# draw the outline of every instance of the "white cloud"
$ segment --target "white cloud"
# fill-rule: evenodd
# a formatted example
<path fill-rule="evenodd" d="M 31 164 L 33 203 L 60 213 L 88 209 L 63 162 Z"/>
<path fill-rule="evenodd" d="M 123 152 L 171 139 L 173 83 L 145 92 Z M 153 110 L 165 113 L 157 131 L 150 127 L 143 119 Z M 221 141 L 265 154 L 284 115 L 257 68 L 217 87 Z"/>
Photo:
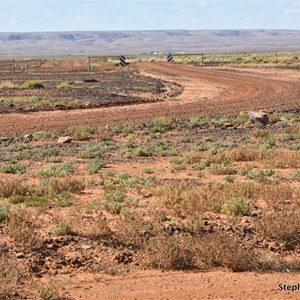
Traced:
<path fill-rule="evenodd" d="M 74 16 L 73 19 L 79 21 L 81 21 L 89 19 L 87 16 Z"/>
<path fill-rule="evenodd" d="M 52 18 L 56 17 L 56 15 L 52 13 L 49 12 L 45 14 L 44 17 L 48 18 Z"/>
<path fill-rule="evenodd" d="M 182 8 L 178 8 L 176 11 L 179 13 L 184 13 L 191 12 L 194 10 L 192 8 L 188 7 L 180 7 Z"/>
<path fill-rule="evenodd" d="M 289 15 L 300 14 L 300 9 L 288 9 L 284 11 L 284 14 Z"/>
<path fill-rule="evenodd" d="M 207 7 L 208 5 L 208 1 L 206 0 L 202 0 L 198 1 L 197 5 L 200 7 Z"/>
<path fill-rule="evenodd" d="M 8 5 L 4 3 L 1 3 L 0 1 L 0 9 L 4 9 L 8 8 Z"/>
<path fill-rule="evenodd" d="M 244 13 L 249 13 L 247 14 L 256 13 L 257 11 L 257 9 L 253 7 L 244 6 L 240 6 L 242 7 L 239 7 L 238 11 Z"/>
<path fill-rule="evenodd" d="M 20 23 L 20 21 L 16 19 L 12 18 L 10 19 L 9 19 L 8 23 L 11 25 L 16 25 Z"/>
<path fill-rule="evenodd" d="M 292 3 L 291 1 L 289 8 L 284 11 L 283 14 L 288 15 L 295 15 L 300 14 L 300 1 L 293 1 Z"/>

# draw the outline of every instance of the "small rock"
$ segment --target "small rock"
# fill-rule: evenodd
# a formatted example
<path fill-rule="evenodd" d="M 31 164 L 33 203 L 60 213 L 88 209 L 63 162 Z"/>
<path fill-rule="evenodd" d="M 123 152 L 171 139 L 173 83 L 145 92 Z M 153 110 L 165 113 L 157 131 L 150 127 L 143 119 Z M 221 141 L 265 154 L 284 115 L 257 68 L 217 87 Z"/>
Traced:
<path fill-rule="evenodd" d="M 25 258 L 25 254 L 22 252 L 18 252 L 20 253 L 16 253 L 16 258 L 19 259 Z"/>
<path fill-rule="evenodd" d="M 48 249 L 55 250 L 58 248 L 56 244 L 48 244 L 46 248 Z"/>
<path fill-rule="evenodd" d="M 255 210 L 251 212 L 251 216 L 254 217 L 259 215 L 263 212 L 259 209 Z"/>
<path fill-rule="evenodd" d="M 242 223 L 240 224 L 249 224 L 250 223 L 249 218 L 248 216 L 244 216 L 242 217 L 240 222 Z"/>
<path fill-rule="evenodd" d="M 83 245 L 82 244 L 81 249 L 86 250 L 88 250 L 92 248 L 92 245 Z"/>
<path fill-rule="evenodd" d="M 269 120 L 268 118 L 268 114 L 266 112 L 262 111 L 253 111 L 248 113 L 249 117 L 252 122 L 257 122 L 261 123 L 265 125 L 267 124 Z"/>
<path fill-rule="evenodd" d="M 59 137 L 58 142 L 59 143 L 61 144 L 70 143 L 72 142 L 72 140 L 70 136 L 66 136 L 64 137 Z"/>

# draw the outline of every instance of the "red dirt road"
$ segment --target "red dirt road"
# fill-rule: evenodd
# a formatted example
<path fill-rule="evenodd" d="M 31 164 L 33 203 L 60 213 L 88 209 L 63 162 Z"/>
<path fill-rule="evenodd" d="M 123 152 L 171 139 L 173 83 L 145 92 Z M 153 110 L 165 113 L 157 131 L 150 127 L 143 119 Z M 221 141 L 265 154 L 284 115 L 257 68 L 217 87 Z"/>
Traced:
<path fill-rule="evenodd" d="M 221 68 L 211 68 L 179 64 L 155 63 L 140 63 L 138 67 L 141 73 L 180 84 L 185 88 L 180 96 L 181 101 L 173 102 L 168 101 L 156 103 L 104 108 L 80 110 L 6 114 L 0 115 L 0 135 L 21 134 L 33 132 L 39 130 L 63 130 L 70 126 L 83 124 L 100 125 L 112 125 L 126 122 L 141 123 L 159 116 L 178 118 L 185 118 L 195 116 L 215 116 L 227 114 L 236 114 L 243 110 L 260 109 L 268 110 L 293 109 L 300 107 L 300 70 L 264 69 L 240 69 L 227 67 Z"/>
<path fill-rule="evenodd" d="M 200 273 L 168 272 L 164 273 L 157 271 L 148 271 L 132 275 L 112 277 L 104 275 L 95 276 L 89 275 L 72 278 L 65 277 L 60 279 L 68 288 L 64 294 L 74 299 L 105 300 L 121 299 L 124 300 L 136 299 L 140 300 L 182 299 L 252 299 L 300 299 L 300 291 L 283 291 L 279 290 L 279 284 L 296 285 L 300 282 L 300 274 L 288 274 L 278 273 L 270 274 L 248 273 L 238 273 L 218 272 Z"/>

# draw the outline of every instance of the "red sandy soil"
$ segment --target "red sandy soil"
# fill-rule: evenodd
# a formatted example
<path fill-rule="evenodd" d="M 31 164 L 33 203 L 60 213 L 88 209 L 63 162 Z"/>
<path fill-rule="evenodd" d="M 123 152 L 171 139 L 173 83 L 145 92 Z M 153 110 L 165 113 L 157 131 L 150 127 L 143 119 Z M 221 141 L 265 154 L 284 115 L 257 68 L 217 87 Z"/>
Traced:
<path fill-rule="evenodd" d="M 204 273 L 168 272 L 164 273 L 159 271 L 146 271 L 131 275 L 113 277 L 107 276 L 94 276 L 87 274 L 72 278 L 60 277 L 66 288 L 64 294 L 72 299 L 106 300 L 119 299 L 129 300 L 130 299 L 151 299 L 156 300 L 161 299 L 300 299 L 300 291 L 279 291 L 279 284 L 296 285 L 300 282 L 300 274 L 286 274 L 274 273 L 270 274 L 248 273 L 232 273 L 223 271 L 219 271 Z"/>
<path fill-rule="evenodd" d="M 127 122 L 142 123 L 159 116 L 174 118 L 185 118 L 195 116 L 218 116 L 226 114 L 236 114 L 244 110 L 256 110 L 260 109 L 267 110 L 299 109 L 300 101 L 300 78 L 298 70 L 287 70 L 277 69 L 269 70 L 259 68 L 251 70 L 228 67 L 216 68 L 177 64 L 157 63 L 139 63 L 138 68 L 142 75 L 148 75 L 177 83 L 183 86 L 183 91 L 180 97 L 181 101 L 173 102 L 167 101 L 156 103 L 82 110 L 23 113 L 15 113 L 0 116 L 0 135 L 28 133 L 39 130 L 62 130 L 71 125 L 89 124 L 98 126 L 113 125 Z"/>

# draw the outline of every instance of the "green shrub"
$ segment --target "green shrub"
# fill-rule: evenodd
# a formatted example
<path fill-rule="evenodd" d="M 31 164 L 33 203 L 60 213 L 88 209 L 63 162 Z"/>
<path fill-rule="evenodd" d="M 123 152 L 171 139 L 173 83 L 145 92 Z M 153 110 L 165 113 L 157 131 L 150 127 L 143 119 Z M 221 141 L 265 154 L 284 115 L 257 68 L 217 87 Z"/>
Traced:
<path fill-rule="evenodd" d="M 183 165 L 177 164 L 173 164 L 170 169 L 171 172 L 173 173 L 177 171 L 187 170 L 185 169 L 187 168 Z"/>
<path fill-rule="evenodd" d="M 46 131 L 38 131 L 36 132 L 35 132 L 32 134 L 33 140 L 37 141 L 42 140 L 46 140 L 50 138 L 51 138 L 51 133 Z"/>
<path fill-rule="evenodd" d="M 42 286 L 39 290 L 39 295 L 41 300 L 51 300 L 60 299 L 60 289 L 58 285 L 54 282 L 50 282 L 49 284 Z"/>
<path fill-rule="evenodd" d="M 22 84 L 21 88 L 29 89 L 30 88 L 44 88 L 44 86 L 40 81 L 34 80 L 30 80 L 32 81 L 27 81 Z"/>
<path fill-rule="evenodd" d="M 125 203 L 116 201 L 112 201 L 108 203 L 107 202 L 106 208 L 107 206 L 107 210 L 113 214 L 120 214 L 124 208 L 125 207 Z"/>
<path fill-rule="evenodd" d="M 44 177 L 61 177 L 69 175 L 73 173 L 74 171 L 74 167 L 71 163 L 67 163 L 62 165 L 53 166 L 47 169 L 40 170 L 39 173 L 41 175 Z"/>
<path fill-rule="evenodd" d="M 42 148 L 36 147 L 30 151 L 30 157 L 27 158 L 33 161 L 37 161 L 56 162 L 61 162 L 60 152 L 58 148 L 54 147 L 46 148 Z"/>
<path fill-rule="evenodd" d="M 118 146 L 115 142 L 109 141 L 105 141 L 107 142 L 95 143 L 90 143 L 86 145 L 85 146 L 83 150 L 79 152 L 76 156 L 79 158 L 101 158 L 103 154 L 107 152 L 112 150 L 116 150 L 118 147 Z"/>
<path fill-rule="evenodd" d="M 241 217 L 242 216 L 249 214 L 251 207 L 251 203 L 243 198 L 232 198 L 230 199 L 225 201 L 222 207 L 221 212 L 227 214 L 230 218 L 234 220 Z"/>
<path fill-rule="evenodd" d="M 61 222 L 60 222 L 58 226 L 55 228 L 51 230 L 51 233 L 55 235 L 60 236 L 71 234 L 72 232 L 70 225 L 67 222 L 63 221 Z"/>
<path fill-rule="evenodd" d="M 0 204 L 0 223 L 1 223 L 5 222 L 8 216 L 9 211 L 10 207 L 11 206 L 7 205 Z"/>
<path fill-rule="evenodd" d="M 12 164 L 8 164 L 0 166 L 0 172 L 5 173 L 17 174 L 21 174 L 25 172 L 26 168 L 26 166 L 20 163 L 14 163 Z"/>
<path fill-rule="evenodd" d="M 56 86 L 57 89 L 63 89 L 70 88 L 70 85 L 69 84 L 65 82 L 66 83 L 61 83 Z"/>
<path fill-rule="evenodd" d="M 160 118 L 156 118 L 151 121 L 147 126 L 150 132 L 155 133 L 164 133 L 169 130 L 173 128 L 173 121 L 162 117 Z"/>
<path fill-rule="evenodd" d="M 13 195 L 9 198 L 9 202 L 12 204 L 21 204 L 23 203 L 29 206 L 44 206 L 48 204 L 48 197 L 44 196 L 32 195 Z"/>
<path fill-rule="evenodd" d="M 143 173 L 148 174 L 154 174 L 155 172 L 153 169 L 149 168 L 144 168 L 143 171 Z"/>
<path fill-rule="evenodd" d="M 117 190 L 118 189 L 114 190 L 113 190 L 105 194 L 105 196 L 109 201 L 122 202 L 126 199 L 127 195 L 125 191 L 123 189 Z"/>
<path fill-rule="evenodd" d="M 93 126 L 87 124 L 87 125 L 78 126 L 70 127 L 68 130 L 73 140 L 79 141 L 88 140 L 92 137 L 92 135 L 96 133 L 97 132 L 97 128 Z"/>
<path fill-rule="evenodd" d="M 207 125 L 208 125 L 209 121 L 206 118 L 194 117 L 190 119 L 188 125 L 190 128 L 203 127 Z"/>
<path fill-rule="evenodd" d="M 237 174 L 237 170 L 236 169 L 231 167 L 231 166 L 215 164 L 212 164 L 209 169 L 212 174 L 215 175 L 233 175 Z"/>
<path fill-rule="evenodd" d="M 93 160 L 89 165 L 88 164 L 87 170 L 89 174 L 93 174 L 98 173 L 98 171 L 102 169 L 102 168 L 106 166 L 106 162 L 103 161 L 98 159 Z"/>

